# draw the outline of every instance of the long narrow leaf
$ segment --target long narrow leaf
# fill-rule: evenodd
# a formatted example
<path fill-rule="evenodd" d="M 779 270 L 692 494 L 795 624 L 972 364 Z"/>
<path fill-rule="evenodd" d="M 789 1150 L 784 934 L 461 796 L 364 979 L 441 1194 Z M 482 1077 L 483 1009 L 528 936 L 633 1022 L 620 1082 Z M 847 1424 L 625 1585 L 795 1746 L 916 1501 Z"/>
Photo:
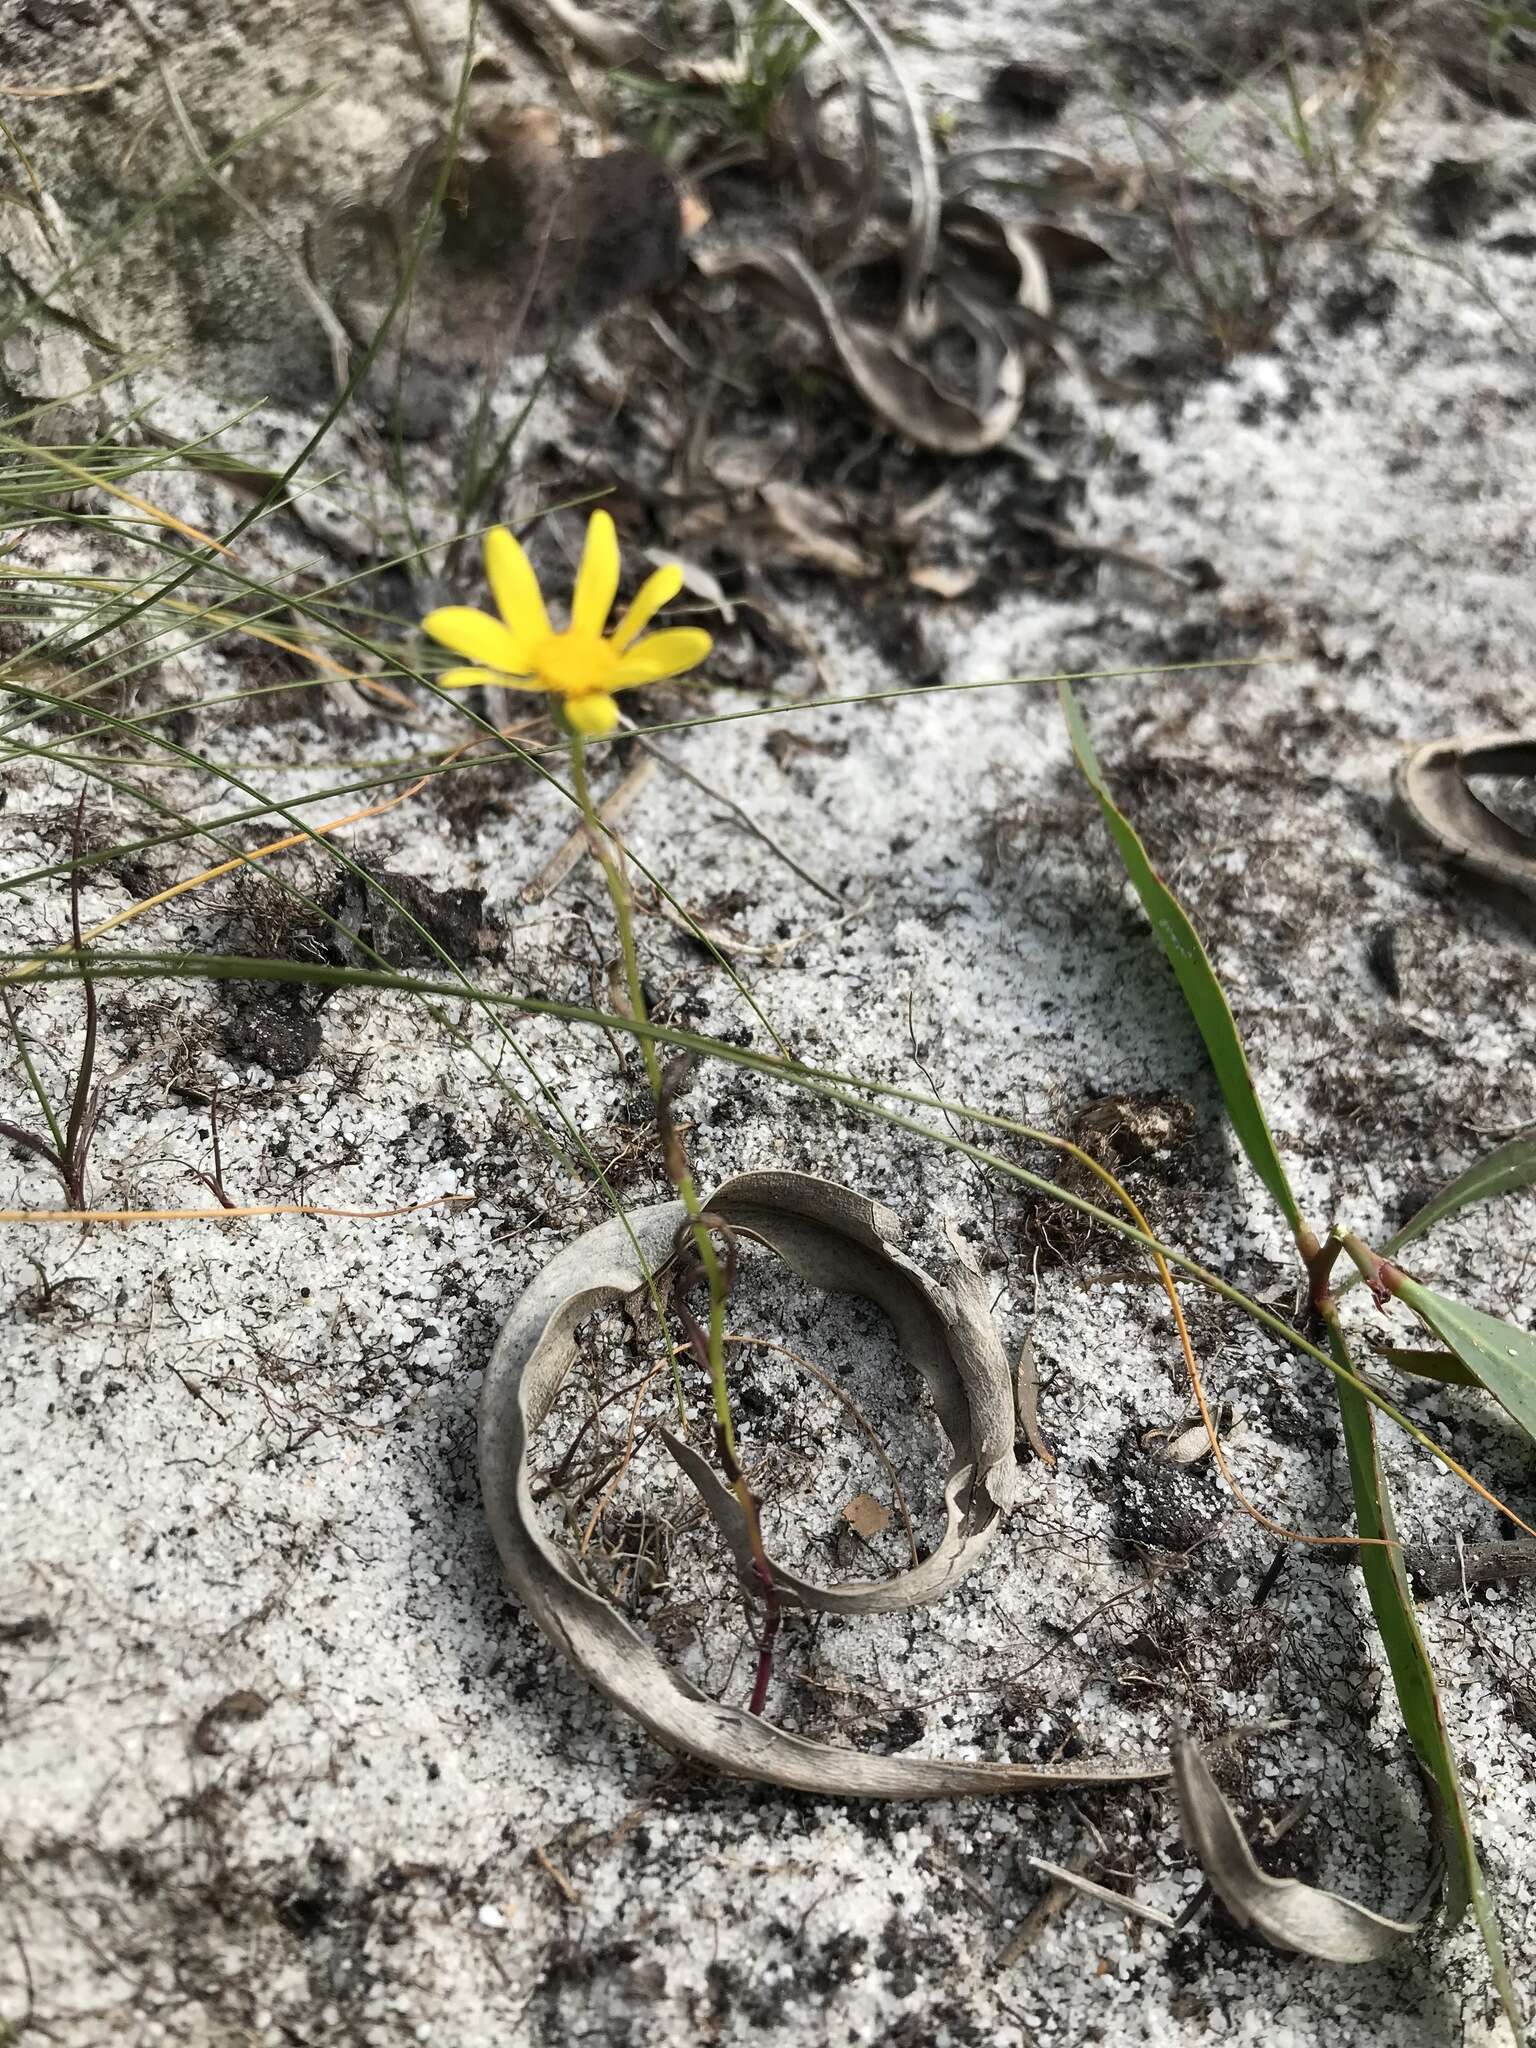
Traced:
<path fill-rule="evenodd" d="M 1434 1789 L 1436 1815 L 1446 1854 L 1445 1911 L 1453 1925 L 1471 1904 L 1487 1956 L 1492 1979 L 1510 2026 L 1515 2048 L 1526 2048 L 1519 2003 L 1506 1961 L 1496 1912 L 1478 1857 L 1469 1814 L 1431 1660 L 1420 1629 L 1378 1451 L 1374 1418 L 1368 1404 L 1354 1388 L 1337 1385 L 1360 1534 L 1387 1539 L 1386 1546 L 1374 1545 L 1361 1549 L 1361 1564 L 1374 1617 L 1387 1654 L 1405 1726 Z M 1335 1349 L 1342 1360 L 1348 1354 L 1334 1324 Z"/>
<path fill-rule="evenodd" d="M 1449 1351 L 1406 1348 L 1371 1342 L 1374 1354 L 1399 1370 L 1444 1384 L 1480 1386 L 1479 1378 L 1462 1361 Z"/>
<path fill-rule="evenodd" d="M 1395 1292 L 1455 1355 L 1468 1372 L 1498 1400 L 1531 1438 L 1536 1438 L 1536 1337 L 1484 1312 L 1465 1307 L 1405 1276 L 1395 1284 Z"/>
<path fill-rule="evenodd" d="M 1336 1381 L 1359 1532 L 1366 1539 L 1359 1556 L 1372 1610 L 1388 1659 L 1405 1727 L 1434 1789 L 1436 1816 L 1447 1856 L 1445 1909 L 1453 1923 L 1472 1905 L 1495 1986 L 1519 2048 L 1525 2043 L 1518 2003 L 1503 1952 L 1500 1931 L 1478 1857 L 1433 1666 L 1420 1630 L 1380 1462 L 1372 1407 L 1359 1386 Z M 1139 835 L 1115 803 L 1102 776 L 1085 723 L 1069 685 L 1057 685 L 1075 756 L 1099 802 L 1116 848 L 1169 960 L 1210 1057 L 1232 1125 L 1250 1162 L 1279 1207 L 1301 1248 L 1309 1235 L 1270 1132 L 1234 1018 L 1209 957 L 1187 914 L 1154 868 Z M 1341 1369 L 1353 1365 L 1335 1314 L 1329 1328 L 1330 1349 Z"/>
<path fill-rule="evenodd" d="M 1384 1251 L 1391 1256 L 1423 1235 L 1437 1223 L 1469 1205 L 1536 1185 L 1536 1139 L 1528 1136 L 1511 1140 L 1475 1163 L 1425 1204 L 1387 1243 Z"/>
<path fill-rule="evenodd" d="M 1302 1220 L 1261 1105 L 1231 1009 L 1205 949 L 1187 914 L 1154 868 L 1142 840 L 1115 803 L 1105 783 L 1083 717 L 1069 683 L 1060 682 L 1057 688 L 1076 758 L 1101 807 L 1113 841 L 1175 975 L 1208 1052 L 1234 1130 L 1250 1162 L 1296 1236 L 1302 1231 Z"/>

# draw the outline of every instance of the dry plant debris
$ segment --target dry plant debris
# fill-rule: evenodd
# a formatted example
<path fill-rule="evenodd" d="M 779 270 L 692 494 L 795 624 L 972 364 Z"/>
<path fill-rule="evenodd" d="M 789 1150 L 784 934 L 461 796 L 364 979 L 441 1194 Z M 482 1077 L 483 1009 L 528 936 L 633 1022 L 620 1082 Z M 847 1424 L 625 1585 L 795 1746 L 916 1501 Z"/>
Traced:
<path fill-rule="evenodd" d="M 1333 1963 L 1358 1964 L 1381 1960 L 1423 1930 L 1423 1921 L 1407 1923 L 1388 1919 L 1338 1895 L 1296 1880 L 1275 1878 L 1262 1871 L 1233 1810 L 1217 1784 L 1197 1744 L 1185 1737 L 1175 1742 L 1172 1761 L 1186 1842 L 1199 1858 L 1212 1887 L 1238 1925 L 1259 1934 L 1276 1946 Z"/>
<path fill-rule="evenodd" d="M 1529 928 L 1536 927 L 1536 834 L 1520 828 L 1484 799 L 1472 785 L 1470 778 L 1528 778 L 1536 774 L 1536 740 L 1490 735 L 1474 739 L 1433 741 L 1414 748 L 1397 766 L 1395 782 L 1398 799 L 1410 823 L 1458 873 L 1483 894 L 1508 909 Z"/>
<path fill-rule="evenodd" d="M 667 1666 L 610 1601 L 580 1580 L 538 1524 L 531 1490 L 530 1445 L 577 1354 L 575 1327 L 603 1301 L 635 1298 L 668 1263 L 685 1210 L 673 1202 L 605 1221 L 557 1256 L 525 1294 L 498 1341 L 481 1392 L 479 1462 L 486 1508 L 507 1575 L 541 1628 L 596 1686 L 671 1749 L 725 1773 L 823 1795 L 906 1798 L 1139 1782 L 1164 1776 L 1162 1764 L 1075 1761 L 1058 1767 L 913 1759 L 835 1750 L 707 1697 Z M 945 1487 L 947 1532 L 926 1559 L 883 1580 L 828 1587 L 773 1564 L 773 1583 L 783 1603 L 844 1614 L 892 1613 L 944 1597 L 982 1559 L 1016 1493 L 1014 1390 L 979 1280 L 958 1266 L 941 1288 L 897 1249 L 897 1221 L 888 1209 L 814 1176 L 779 1172 L 741 1175 L 712 1194 L 706 1209 L 737 1233 L 767 1245 L 800 1277 L 816 1287 L 866 1296 L 891 1316 L 903 1353 L 925 1383 L 954 1454 Z M 669 1430 L 663 1438 L 736 1557 L 744 1585 L 752 1586 L 754 1555 L 738 1500 L 692 1446 Z"/>

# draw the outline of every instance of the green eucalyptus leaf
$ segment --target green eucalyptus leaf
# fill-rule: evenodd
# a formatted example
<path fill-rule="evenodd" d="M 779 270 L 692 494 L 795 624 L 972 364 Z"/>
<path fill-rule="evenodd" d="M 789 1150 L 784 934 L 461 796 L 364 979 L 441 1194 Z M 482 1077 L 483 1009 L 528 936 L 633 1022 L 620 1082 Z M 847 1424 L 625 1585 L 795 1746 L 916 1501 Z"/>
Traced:
<path fill-rule="evenodd" d="M 1369 1340 L 1374 1354 L 1399 1370 L 1421 1377 L 1447 1384 L 1481 1386 L 1477 1376 L 1449 1351 L 1398 1347 Z"/>
<path fill-rule="evenodd" d="M 1531 1438 L 1536 1438 L 1536 1337 L 1482 1311 L 1470 1309 L 1404 1276 L 1397 1285 L 1395 1292 L 1448 1347 L 1476 1381 L 1492 1393 Z"/>
<path fill-rule="evenodd" d="M 1471 1204 L 1536 1185 L 1536 1138 L 1526 1136 L 1509 1141 L 1473 1164 L 1424 1205 L 1386 1244 L 1384 1251 L 1389 1257 L 1420 1237 L 1440 1221 Z"/>
<path fill-rule="evenodd" d="M 1070 685 L 1062 681 L 1057 688 L 1077 762 L 1099 802 L 1114 843 L 1176 977 L 1207 1049 L 1233 1128 L 1249 1160 L 1295 1234 L 1302 1229 L 1302 1219 L 1258 1097 L 1236 1022 L 1206 950 L 1186 912 L 1153 866 L 1143 842 L 1114 801 L 1103 778 L 1082 714 Z"/>

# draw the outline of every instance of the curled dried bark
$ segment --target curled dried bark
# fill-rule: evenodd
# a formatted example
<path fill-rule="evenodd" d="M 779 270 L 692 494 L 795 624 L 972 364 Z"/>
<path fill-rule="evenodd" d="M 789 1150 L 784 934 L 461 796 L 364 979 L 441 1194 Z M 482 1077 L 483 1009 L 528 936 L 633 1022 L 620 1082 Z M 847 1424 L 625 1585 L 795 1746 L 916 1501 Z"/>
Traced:
<path fill-rule="evenodd" d="M 1273 1878 L 1261 1870 L 1231 1806 L 1216 1784 L 1196 1743 L 1184 1736 L 1173 1744 L 1173 1770 L 1187 1846 L 1196 1854 L 1216 1895 L 1239 1925 L 1281 1948 L 1335 1963 L 1361 1963 L 1382 1959 L 1422 1930 L 1422 1922 L 1404 1923 L 1388 1919 L 1334 1893 L 1293 1880 Z"/>
<path fill-rule="evenodd" d="M 669 1260 L 684 1210 L 670 1202 L 603 1223 L 560 1254 L 529 1287 L 501 1334 L 486 1374 L 479 1407 L 479 1466 L 488 1518 L 509 1580 L 540 1627 L 586 1677 L 670 1749 L 728 1774 L 822 1795 L 914 1798 L 1142 1781 L 1166 1775 L 1159 1762 L 1076 1762 L 1053 1768 L 878 1756 L 821 1745 L 707 1696 L 668 1666 L 618 1611 L 579 1579 L 540 1528 L 534 1510 L 529 1446 L 576 1355 L 576 1326 L 602 1304 L 630 1299 Z M 962 1273 L 941 1286 L 902 1254 L 893 1212 L 832 1183 L 801 1174 L 773 1172 L 738 1176 L 711 1196 L 706 1207 L 732 1231 L 764 1244 L 812 1286 L 869 1298 L 887 1313 L 904 1354 L 926 1383 L 952 1451 L 945 1536 L 930 1557 L 884 1582 L 822 1587 L 773 1566 L 780 1598 L 803 1606 L 848 1612 L 888 1612 L 941 1598 L 971 1569 L 995 1536 L 1019 1483 L 1013 1451 L 1015 1416 L 1009 1372 L 978 1280 Z M 697 1453 L 669 1432 L 666 1440 L 731 1546 L 744 1576 L 752 1564 L 737 1502 Z"/>
<path fill-rule="evenodd" d="M 950 455 L 978 454 L 1001 443 L 1018 423 L 1024 399 L 1024 343 L 1011 331 L 1006 309 L 955 285 L 934 287 L 931 333 L 944 326 L 960 329 L 974 349 L 974 389 L 966 394 L 946 389 L 905 342 L 867 322 L 845 316 L 822 281 L 797 252 L 786 246 L 763 242 L 697 252 L 695 262 L 708 277 L 746 276 L 760 286 L 766 283 L 791 313 L 815 326 L 848 379 L 868 406 L 914 443 Z M 1050 312 L 1043 267 L 1028 254 L 1027 238 L 1019 231 L 999 232 L 1000 243 L 1016 266 L 1012 303 L 1042 318 Z"/>
<path fill-rule="evenodd" d="M 1511 739 L 1497 735 L 1471 740 L 1439 740 L 1417 747 L 1399 763 L 1394 777 L 1397 800 L 1413 827 L 1473 882 L 1519 916 L 1527 926 L 1536 925 L 1536 838 L 1516 828 L 1482 801 L 1469 785 L 1470 775 L 1536 776 L 1536 738 Z"/>

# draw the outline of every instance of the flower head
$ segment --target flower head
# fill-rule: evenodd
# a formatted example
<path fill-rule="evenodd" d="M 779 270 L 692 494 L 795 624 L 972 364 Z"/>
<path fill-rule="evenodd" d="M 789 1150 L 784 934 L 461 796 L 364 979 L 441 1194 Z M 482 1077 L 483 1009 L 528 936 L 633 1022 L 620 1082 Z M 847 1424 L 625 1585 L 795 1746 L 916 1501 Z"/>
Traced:
<path fill-rule="evenodd" d="M 644 633 L 653 616 L 682 589 L 682 570 L 674 564 L 658 568 L 647 578 L 611 633 L 605 632 L 617 592 L 621 562 L 611 515 L 600 509 L 592 513 L 573 592 L 569 627 L 553 631 L 535 573 L 520 543 L 502 526 L 488 532 L 484 548 L 486 572 L 500 617 L 473 608 L 454 606 L 434 610 L 423 619 L 423 631 L 474 666 L 448 670 L 435 679 L 446 688 L 494 685 L 556 696 L 568 725 L 581 735 L 600 736 L 614 730 L 620 716 L 613 692 L 675 676 L 703 662 L 713 646 L 709 633 L 691 627 Z"/>

